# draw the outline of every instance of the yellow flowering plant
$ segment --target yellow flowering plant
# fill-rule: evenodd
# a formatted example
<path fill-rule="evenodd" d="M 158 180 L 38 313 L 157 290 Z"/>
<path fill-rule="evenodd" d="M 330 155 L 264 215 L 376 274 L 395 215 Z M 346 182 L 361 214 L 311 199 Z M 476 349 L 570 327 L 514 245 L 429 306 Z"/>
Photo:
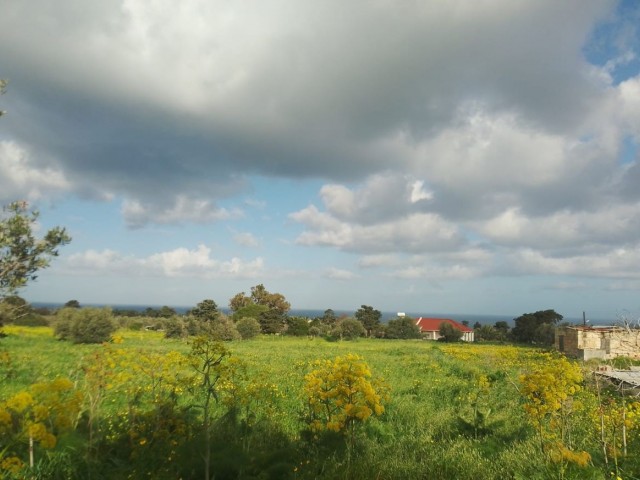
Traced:
<path fill-rule="evenodd" d="M 34 444 L 44 449 L 51 449 L 55 447 L 57 442 L 57 436 L 61 433 L 72 429 L 75 425 L 82 406 L 82 394 L 74 388 L 73 382 L 66 378 L 56 378 L 54 381 L 32 384 L 28 390 L 20 391 L 0 404 L 0 472 L 14 473 L 24 466 L 23 458 L 28 454 L 30 467 L 34 465 Z"/>
<path fill-rule="evenodd" d="M 337 357 L 333 360 L 319 360 L 313 363 L 314 370 L 306 375 L 303 390 L 308 409 L 308 423 L 312 432 L 331 431 L 349 434 L 352 442 L 356 425 L 366 422 L 370 417 L 382 415 L 385 409 L 383 403 L 388 399 L 387 388 L 381 380 L 372 380 L 372 375 L 369 367 L 362 357 L 352 354 L 341 357 Z"/>

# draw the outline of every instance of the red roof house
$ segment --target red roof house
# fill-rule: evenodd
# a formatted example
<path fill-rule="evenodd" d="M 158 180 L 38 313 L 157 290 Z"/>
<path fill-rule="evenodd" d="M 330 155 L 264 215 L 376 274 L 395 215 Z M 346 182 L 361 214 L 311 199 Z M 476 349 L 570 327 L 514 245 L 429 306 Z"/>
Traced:
<path fill-rule="evenodd" d="M 424 339 L 437 340 L 440 336 L 439 331 L 442 323 L 448 323 L 463 333 L 462 341 L 474 342 L 474 330 L 452 319 L 440 318 L 432 318 L 420 317 L 416 320 L 416 324 L 420 327 Z"/>

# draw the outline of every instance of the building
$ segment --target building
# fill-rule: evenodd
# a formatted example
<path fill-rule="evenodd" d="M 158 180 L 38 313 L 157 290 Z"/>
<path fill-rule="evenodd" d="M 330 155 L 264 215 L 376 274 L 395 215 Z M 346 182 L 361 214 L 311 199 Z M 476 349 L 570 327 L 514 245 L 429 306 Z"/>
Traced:
<path fill-rule="evenodd" d="M 472 342 L 474 341 L 474 330 L 452 319 L 440 318 L 431 318 L 419 317 L 416 321 L 416 323 L 420 328 L 424 339 L 437 340 L 441 337 L 439 331 L 442 323 L 448 323 L 463 333 L 462 338 L 463 341 Z"/>
<path fill-rule="evenodd" d="M 583 360 L 588 360 L 593 358 L 608 359 L 623 356 L 640 359 L 640 330 L 615 326 L 569 326 L 555 328 L 555 348 L 559 351 Z"/>

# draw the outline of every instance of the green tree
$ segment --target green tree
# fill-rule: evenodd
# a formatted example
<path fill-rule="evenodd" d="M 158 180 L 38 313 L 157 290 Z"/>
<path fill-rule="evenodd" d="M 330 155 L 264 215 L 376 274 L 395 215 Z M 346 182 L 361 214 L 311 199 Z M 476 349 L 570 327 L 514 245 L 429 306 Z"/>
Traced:
<path fill-rule="evenodd" d="M 321 323 L 328 326 L 333 327 L 337 323 L 338 319 L 333 309 L 326 309 L 323 314 L 322 317 L 319 317 Z"/>
<path fill-rule="evenodd" d="M 406 316 L 395 319 L 389 321 L 386 330 L 386 337 L 392 339 L 417 339 L 421 338 L 421 332 L 420 328 L 411 317 Z"/>
<path fill-rule="evenodd" d="M 366 331 L 367 336 L 371 336 L 372 331 L 380 322 L 381 312 L 368 305 L 361 305 L 361 308 L 355 312 L 355 318 L 361 322 Z"/>
<path fill-rule="evenodd" d="M 81 308 L 79 301 L 74 299 L 75 300 L 70 300 L 65 303 L 63 307 L 64 308 Z"/>
<path fill-rule="evenodd" d="M 310 326 L 309 323 L 309 319 L 305 317 L 294 316 L 288 317 L 286 321 L 287 325 L 287 329 L 286 334 L 293 336 L 305 336 L 309 334 L 309 330 Z"/>
<path fill-rule="evenodd" d="M 56 336 L 62 340 L 70 340 L 76 343 L 101 343 L 110 340 L 111 336 L 117 329 L 115 322 L 113 322 L 110 308 L 85 308 L 81 309 L 69 308 L 63 308 L 57 312 L 54 327 L 54 332 Z"/>
<path fill-rule="evenodd" d="M 177 315 L 177 312 L 172 308 L 167 306 L 163 306 L 159 309 L 158 314 L 158 316 L 164 318 L 169 318 L 173 317 Z"/>
<path fill-rule="evenodd" d="M 39 216 L 39 212 L 35 209 L 30 211 L 26 202 L 14 202 L 3 209 L 3 213 L 0 217 L 0 300 L 12 295 L 29 281 L 37 278 L 36 272 L 49 266 L 51 258 L 58 255 L 58 247 L 68 243 L 72 240 L 64 228 L 56 227 L 46 232 L 42 238 L 36 238 L 33 232 L 35 224 Z M 1 90 L 7 84 L 0 84 Z M 0 318 L 0 330 L 3 322 Z"/>
<path fill-rule="evenodd" d="M 366 335 L 365 329 L 361 322 L 354 318 L 349 317 L 341 319 L 331 331 L 331 336 L 346 340 L 353 340 Z"/>
<path fill-rule="evenodd" d="M 213 300 L 209 299 L 205 299 L 192 309 L 190 313 L 196 318 L 201 321 L 211 322 L 216 320 L 220 313 L 218 310 L 217 304 Z"/>
<path fill-rule="evenodd" d="M 259 335 L 261 330 L 259 322 L 255 318 L 249 317 L 244 317 L 237 321 L 236 327 L 243 340 L 249 339 Z"/>
<path fill-rule="evenodd" d="M 242 291 L 230 299 L 229 305 L 233 312 L 234 321 L 244 317 L 251 317 L 255 318 L 259 321 L 263 333 L 280 333 L 283 329 L 287 312 L 290 310 L 290 304 L 282 294 L 268 292 L 262 283 L 251 288 L 251 296 L 246 296 Z"/>
<path fill-rule="evenodd" d="M 539 343 L 549 345 L 553 343 L 553 337 L 552 333 L 555 325 L 563 319 L 563 316 L 551 309 L 547 310 L 524 314 L 515 319 L 515 326 L 510 333 L 515 341 L 525 343 Z"/>
<path fill-rule="evenodd" d="M 456 342 L 460 340 L 463 336 L 463 332 L 451 324 L 447 322 L 442 322 L 439 329 L 439 333 L 441 337 L 440 339 L 445 342 Z"/>
<path fill-rule="evenodd" d="M 3 210 L 4 214 L 0 220 L 0 296 L 4 297 L 15 292 L 26 285 L 28 281 L 37 279 L 36 272 L 49 266 L 50 258 L 58 255 L 58 247 L 68 243 L 72 240 L 64 228 L 55 227 L 47 232 L 40 240 L 33 235 L 33 228 L 39 216 L 39 212 L 35 210 L 29 211 L 27 202 L 13 202 Z"/>

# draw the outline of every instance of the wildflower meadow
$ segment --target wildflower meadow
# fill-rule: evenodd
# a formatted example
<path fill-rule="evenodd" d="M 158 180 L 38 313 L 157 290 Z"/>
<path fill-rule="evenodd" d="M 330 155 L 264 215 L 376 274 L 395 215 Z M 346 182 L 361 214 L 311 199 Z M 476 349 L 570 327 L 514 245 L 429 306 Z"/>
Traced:
<path fill-rule="evenodd" d="M 265 335 L 242 341 L 218 342 L 206 337 L 167 339 L 159 332 L 119 329 L 108 344 L 73 344 L 55 339 L 51 328 L 8 326 L 0 347 L 0 470 L 5 479 L 212 479 L 408 479 L 640 479 L 640 403 L 633 397 L 623 397 L 593 376 L 594 365 L 577 363 L 546 350 L 512 345 L 445 343 L 416 340 L 360 339 L 356 341 L 328 341 L 318 338 Z"/>

